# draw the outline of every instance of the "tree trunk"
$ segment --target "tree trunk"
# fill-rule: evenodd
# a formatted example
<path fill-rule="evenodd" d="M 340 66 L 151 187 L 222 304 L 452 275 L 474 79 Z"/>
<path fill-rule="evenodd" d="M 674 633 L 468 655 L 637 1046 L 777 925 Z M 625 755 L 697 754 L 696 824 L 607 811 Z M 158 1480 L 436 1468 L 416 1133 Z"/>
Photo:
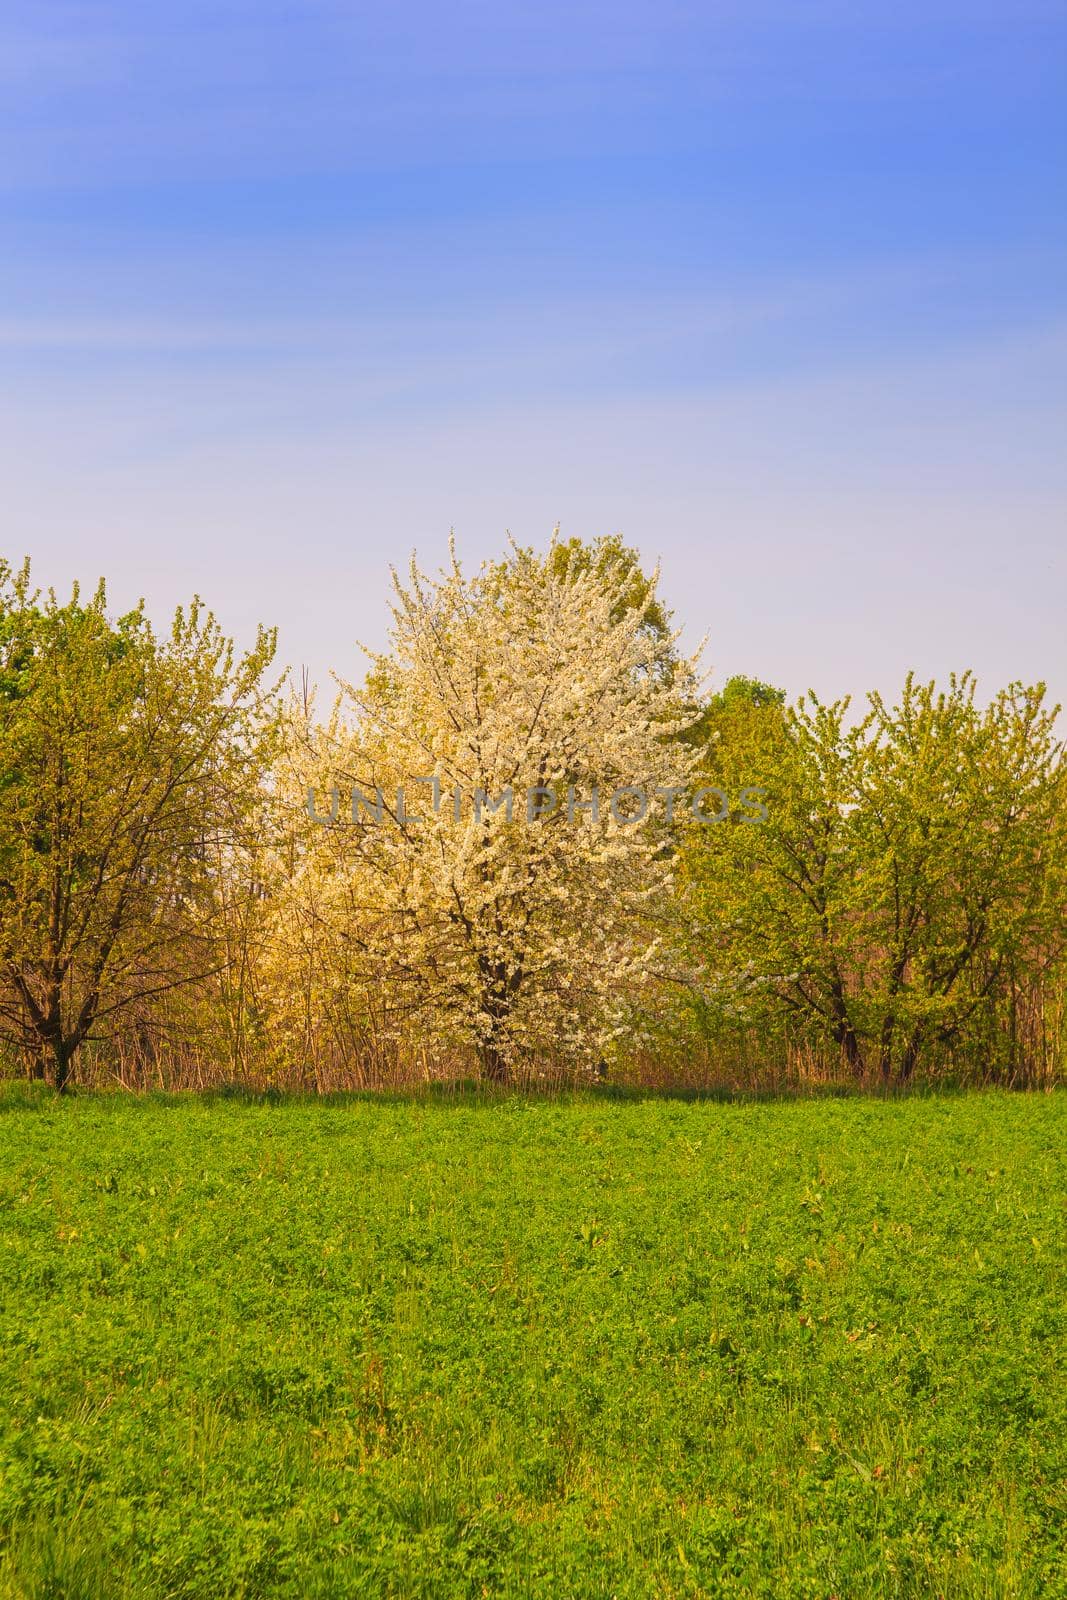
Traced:
<path fill-rule="evenodd" d="M 908 1082 L 912 1076 L 919 1057 L 923 1038 L 923 1031 L 921 1026 L 916 1026 L 908 1040 L 902 1059 L 900 1071 L 900 1078 L 902 1082 Z"/>
<path fill-rule="evenodd" d="M 864 1063 L 859 1039 L 849 1013 L 843 983 L 839 974 L 835 969 L 830 982 L 830 1001 L 833 1020 L 833 1032 L 835 1041 L 842 1050 L 853 1078 L 862 1078 L 864 1071 Z"/>
<path fill-rule="evenodd" d="M 481 1059 L 483 1074 L 488 1081 L 500 1085 L 507 1085 L 510 1081 L 511 1075 L 507 1060 L 495 1043 L 489 1042 L 482 1046 Z"/>
<path fill-rule="evenodd" d="M 506 1036 L 506 1024 L 510 1012 L 515 982 L 509 980 L 505 964 L 501 961 L 491 961 L 483 958 L 480 963 L 483 983 L 482 1001 L 484 1011 L 490 1021 L 490 1031 L 481 1048 L 481 1058 L 483 1073 L 487 1080 L 495 1084 L 508 1084 L 511 1080 L 510 1063 L 502 1046 Z"/>
<path fill-rule="evenodd" d="M 864 1071 L 864 1061 L 858 1037 L 850 1022 L 845 1022 L 838 1027 L 837 1042 L 843 1050 L 848 1067 L 854 1078 L 859 1079 L 863 1077 Z"/>
<path fill-rule="evenodd" d="M 54 1065 L 54 1087 L 58 1093 L 65 1093 L 70 1081 L 73 1051 L 65 1041 L 58 1041 L 53 1045 Z"/>

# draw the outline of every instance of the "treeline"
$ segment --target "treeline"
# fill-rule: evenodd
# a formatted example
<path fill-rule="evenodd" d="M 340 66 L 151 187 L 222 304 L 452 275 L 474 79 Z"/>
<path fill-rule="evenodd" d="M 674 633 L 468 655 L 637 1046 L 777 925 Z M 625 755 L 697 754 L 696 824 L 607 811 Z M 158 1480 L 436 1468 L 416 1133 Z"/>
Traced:
<path fill-rule="evenodd" d="M 0 565 L 0 1038 L 7 1071 L 50 1081 L 200 1088 L 225 1081 L 326 1090 L 483 1075 L 494 1081 L 592 1076 L 650 1083 L 906 1082 L 927 1078 L 1025 1085 L 1061 1081 L 1067 1042 L 1067 768 L 1044 686 L 1011 685 L 983 704 L 968 673 L 940 688 L 908 679 L 895 706 L 871 693 L 862 709 L 807 697 L 791 706 L 775 687 L 740 678 L 708 697 L 649 576 L 620 540 L 553 542 L 541 553 L 515 546 L 471 576 L 452 558 L 443 574 L 394 580 L 390 645 L 327 711 L 273 676 L 274 634 L 240 655 L 197 600 L 159 637 L 141 608 L 115 618 L 103 592 L 63 600 L 34 590 L 28 570 Z"/>

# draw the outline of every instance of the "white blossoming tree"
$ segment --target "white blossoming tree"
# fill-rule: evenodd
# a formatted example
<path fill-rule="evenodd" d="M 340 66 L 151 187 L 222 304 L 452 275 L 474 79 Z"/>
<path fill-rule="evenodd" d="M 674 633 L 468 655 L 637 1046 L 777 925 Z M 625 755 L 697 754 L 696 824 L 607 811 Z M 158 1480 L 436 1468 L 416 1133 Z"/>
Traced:
<path fill-rule="evenodd" d="M 280 962 L 302 951 L 312 993 L 289 979 L 290 998 L 307 1020 L 334 1028 L 339 1004 L 384 1022 L 477 1050 L 485 1074 L 498 1082 L 550 1060 L 579 1070 L 593 1065 L 625 1024 L 628 1006 L 663 958 L 654 922 L 671 888 L 670 824 L 692 762 L 677 738 L 695 695 L 695 659 L 681 660 L 655 591 L 618 540 L 562 545 L 554 539 L 544 556 L 512 544 L 506 558 L 466 577 L 452 548 L 448 570 L 432 581 L 412 566 L 406 584 L 394 574 L 392 648 L 375 655 L 362 685 L 343 683 L 339 703 L 324 726 L 304 707 L 294 708 L 291 742 L 279 788 L 293 809 L 295 863 L 273 905 Z"/>

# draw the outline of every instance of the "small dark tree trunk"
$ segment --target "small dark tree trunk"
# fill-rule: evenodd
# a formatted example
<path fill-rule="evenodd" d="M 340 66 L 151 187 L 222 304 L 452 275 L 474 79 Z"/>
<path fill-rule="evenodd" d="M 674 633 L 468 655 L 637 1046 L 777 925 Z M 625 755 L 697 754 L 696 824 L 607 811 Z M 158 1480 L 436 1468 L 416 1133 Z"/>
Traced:
<path fill-rule="evenodd" d="M 54 1062 L 54 1086 L 57 1092 L 64 1093 L 70 1084 L 73 1052 L 65 1042 L 58 1042 L 53 1046 Z"/>
<path fill-rule="evenodd" d="M 864 1071 L 864 1061 L 859 1038 L 850 1020 L 842 1007 L 837 1016 L 833 1030 L 835 1041 L 842 1051 L 849 1070 L 855 1079 L 862 1078 Z"/>
<path fill-rule="evenodd" d="M 839 1041 L 843 1048 L 847 1065 L 854 1078 L 859 1079 L 864 1075 L 864 1062 L 858 1037 L 850 1023 L 845 1025 L 841 1033 Z"/>
<path fill-rule="evenodd" d="M 849 1013 L 843 983 L 836 971 L 831 982 L 830 994 L 833 1022 L 833 1032 L 836 1043 L 843 1052 L 849 1069 L 855 1079 L 862 1078 L 864 1071 L 864 1062 L 859 1039 Z"/>
<path fill-rule="evenodd" d="M 483 1008 L 490 1020 L 490 1031 L 480 1050 L 483 1073 L 487 1080 L 495 1084 L 508 1084 L 511 1080 L 510 1062 L 503 1046 L 506 1039 L 506 1026 L 517 982 L 515 978 L 510 979 L 504 962 L 484 959 L 480 962 L 483 986 Z"/>
<path fill-rule="evenodd" d="M 482 1047 L 481 1056 L 483 1073 L 487 1080 L 495 1084 L 503 1085 L 510 1082 L 510 1070 L 506 1059 L 498 1047 L 490 1041 Z"/>
<path fill-rule="evenodd" d="M 922 1027 L 916 1027 L 909 1038 L 901 1061 L 900 1078 L 902 1082 L 908 1082 L 912 1076 L 918 1061 L 922 1043 Z"/>

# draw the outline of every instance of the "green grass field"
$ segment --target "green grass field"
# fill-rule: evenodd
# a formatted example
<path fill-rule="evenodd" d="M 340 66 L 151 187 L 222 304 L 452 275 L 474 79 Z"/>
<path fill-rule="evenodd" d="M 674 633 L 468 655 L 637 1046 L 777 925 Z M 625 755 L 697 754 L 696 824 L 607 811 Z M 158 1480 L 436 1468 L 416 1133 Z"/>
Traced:
<path fill-rule="evenodd" d="M 1063 1484 L 1067 1477 L 1063 1246 L 1067 1100 L 1057 1095 L 729 1103 L 597 1098 L 332 1103 L 90 1097 L 59 1103 L 10 1089 L 0 1107 L 0 1598 L 356 1596 L 1052 1596 L 1066 1594 Z"/>

